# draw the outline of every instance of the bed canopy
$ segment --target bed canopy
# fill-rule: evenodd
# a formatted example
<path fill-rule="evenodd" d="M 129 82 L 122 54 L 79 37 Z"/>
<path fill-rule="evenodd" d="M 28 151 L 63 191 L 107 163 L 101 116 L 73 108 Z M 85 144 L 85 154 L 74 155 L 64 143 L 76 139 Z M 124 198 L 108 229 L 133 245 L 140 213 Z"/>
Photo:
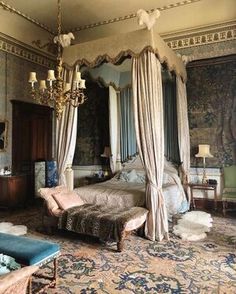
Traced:
<path fill-rule="evenodd" d="M 166 44 L 157 33 L 157 28 L 155 27 L 149 31 L 145 29 L 108 37 L 80 44 L 74 45 L 64 49 L 63 55 L 63 59 L 65 70 L 65 80 L 69 76 L 73 80 L 73 73 L 80 67 L 84 65 L 90 68 L 96 67 L 104 63 L 109 62 L 117 65 L 123 62 L 127 58 L 131 58 L 132 64 L 131 68 L 135 129 L 139 154 L 147 175 L 146 194 L 146 206 L 149 210 L 145 231 L 146 237 L 152 240 L 161 240 L 168 237 L 168 222 L 165 204 L 165 200 L 162 193 L 162 181 L 164 165 L 164 142 L 163 119 L 163 110 L 161 70 L 161 64 L 165 64 L 169 71 L 174 71 L 176 76 L 177 98 L 178 132 L 180 158 L 185 176 L 188 176 L 190 164 L 189 155 L 189 136 L 187 112 L 187 104 L 185 83 L 187 77 L 185 67 L 182 61 Z M 115 96 L 116 92 L 110 94 Z"/>
<path fill-rule="evenodd" d="M 65 48 L 63 54 L 63 62 L 66 67 L 72 68 L 76 65 L 80 66 L 85 65 L 89 67 L 94 67 L 99 65 L 104 62 L 109 62 L 114 64 L 118 64 L 128 57 L 137 57 L 145 51 L 149 51 L 156 54 L 161 63 L 166 63 L 169 71 L 173 71 L 185 81 L 187 77 L 185 67 L 181 59 L 170 49 L 159 35 L 158 36 L 156 26 L 149 31 L 145 29 L 135 31 L 124 34 L 121 34 L 91 41 L 75 45 Z"/>

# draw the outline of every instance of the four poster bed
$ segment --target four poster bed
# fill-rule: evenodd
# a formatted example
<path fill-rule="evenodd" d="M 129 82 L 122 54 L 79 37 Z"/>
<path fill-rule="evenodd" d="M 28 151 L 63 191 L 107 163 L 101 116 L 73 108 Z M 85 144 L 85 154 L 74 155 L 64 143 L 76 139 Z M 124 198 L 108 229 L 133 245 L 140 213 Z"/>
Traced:
<path fill-rule="evenodd" d="M 131 72 L 132 76 L 132 87 L 134 111 L 135 129 L 139 154 L 145 174 L 146 182 L 140 189 L 145 197 L 139 197 L 141 207 L 144 203 L 148 211 L 147 219 L 145 227 L 145 236 L 151 240 L 161 240 L 168 237 L 168 217 L 167 206 L 169 191 L 165 194 L 165 188 L 163 184 L 164 170 L 164 146 L 162 85 L 161 74 L 161 64 L 165 64 L 169 71 L 173 71 L 176 75 L 177 111 L 177 127 L 180 159 L 183 176 L 183 180 L 187 182 L 190 165 L 190 153 L 186 90 L 185 86 L 186 78 L 186 70 L 181 58 L 177 57 L 174 53 L 159 36 L 155 27 L 149 31 L 145 30 L 141 30 L 109 37 L 80 44 L 65 48 L 63 54 L 64 68 L 65 66 L 64 76 L 65 80 L 73 80 L 73 74 L 79 67 L 86 66 L 91 68 L 96 67 L 105 62 L 109 62 L 115 64 L 120 64 L 125 58 L 131 58 L 132 62 Z M 77 118 L 74 114 L 76 110 L 69 106 L 58 126 L 58 142 L 67 141 L 72 138 L 76 137 Z M 63 147 L 65 151 L 62 156 L 58 155 L 58 159 L 59 175 L 62 175 L 65 168 L 65 164 L 71 163 L 75 146 L 75 138 L 72 143 Z M 111 168 L 114 173 L 116 170 L 116 162 L 119 142 L 118 135 L 113 132 L 111 140 Z M 117 179 L 117 177 L 109 182 L 110 195 L 105 197 L 106 201 L 96 196 L 95 197 L 109 205 L 112 192 L 112 186 Z M 70 120 L 70 124 L 67 125 L 69 132 L 62 131 L 65 126 L 65 118 Z M 89 202 L 87 197 L 82 195 L 83 188 L 77 188 L 76 193 L 86 198 L 85 201 Z M 125 202 L 125 195 L 121 205 L 130 205 Z M 100 189 L 102 185 L 100 184 L 94 187 Z M 62 138 L 66 134 L 67 138 Z M 70 117 L 74 117 L 73 121 Z"/>
<path fill-rule="evenodd" d="M 140 207 L 145 207 L 145 203 L 146 201 L 145 196 L 146 176 L 139 157 L 139 156 L 124 164 L 122 171 L 118 172 L 112 179 L 96 184 L 83 186 L 75 189 L 74 190 L 81 199 L 86 203 L 100 205 L 112 208 L 115 207 L 123 208 Z M 172 216 L 179 213 L 183 213 L 189 209 L 188 201 L 176 169 L 170 162 L 165 161 L 165 164 L 163 176 L 162 188 L 169 221 L 172 221 Z"/>

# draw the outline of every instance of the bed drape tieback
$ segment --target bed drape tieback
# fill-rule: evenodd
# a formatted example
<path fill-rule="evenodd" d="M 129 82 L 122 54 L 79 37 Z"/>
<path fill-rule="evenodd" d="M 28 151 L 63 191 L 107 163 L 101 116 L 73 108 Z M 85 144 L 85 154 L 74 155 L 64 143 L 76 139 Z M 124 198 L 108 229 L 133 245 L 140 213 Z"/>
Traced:
<path fill-rule="evenodd" d="M 156 190 L 157 190 L 158 194 L 162 189 L 162 188 L 156 184 L 150 181 L 148 184 L 153 188 Z"/>
<path fill-rule="evenodd" d="M 147 183 L 155 190 L 156 190 L 158 195 L 160 195 L 158 203 L 158 208 L 160 208 L 164 203 L 162 191 L 162 188 L 160 187 L 156 184 L 152 182 Z"/>

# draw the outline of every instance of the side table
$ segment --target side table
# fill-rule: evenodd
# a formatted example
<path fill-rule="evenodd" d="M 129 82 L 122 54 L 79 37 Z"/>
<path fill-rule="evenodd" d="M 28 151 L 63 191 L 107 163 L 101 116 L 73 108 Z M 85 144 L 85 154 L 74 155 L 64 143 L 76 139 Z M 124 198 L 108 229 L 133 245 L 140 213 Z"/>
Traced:
<path fill-rule="evenodd" d="M 207 191 L 209 190 L 214 192 L 214 206 L 215 212 L 217 209 L 217 195 L 216 191 L 217 187 L 217 184 L 211 184 L 207 183 L 203 184 L 199 183 L 189 183 L 189 185 L 191 192 L 191 199 L 190 206 L 194 209 L 196 208 L 195 203 L 195 202 L 193 194 L 193 190 L 202 190 Z"/>

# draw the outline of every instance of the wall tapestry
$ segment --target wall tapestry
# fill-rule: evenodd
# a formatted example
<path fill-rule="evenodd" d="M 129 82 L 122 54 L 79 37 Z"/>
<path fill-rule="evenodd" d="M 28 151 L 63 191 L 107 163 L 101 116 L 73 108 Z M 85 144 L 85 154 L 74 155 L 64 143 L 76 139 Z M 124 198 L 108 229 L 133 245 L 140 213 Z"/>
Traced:
<path fill-rule="evenodd" d="M 87 166 L 90 165 L 98 165 L 102 164 L 100 155 L 103 153 L 104 147 L 110 145 L 109 140 L 109 111 L 108 106 L 109 92 L 108 88 L 104 88 L 100 87 L 97 83 L 90 80 L 88 76 L 82 78 L 86 78 L 86 93 L 87 99 L 85 103 L 78 108 L 78 118 L 77 139 L 73 165 Z"/>
<path fill-rule="evenodd" d="M 187 67 L 188 75 L 187 89 L 190 127 L 191 145 L 191 166 L 201 166 L 202 161 L 194 157 L 198 150 L 198 144 L 209 144 L 214 158 L 207 158 L 207 166 L 212 167 L 221 167 L 225 165 L 229 165 L 236 164 L 236 55 L 191 62 Z"/>

